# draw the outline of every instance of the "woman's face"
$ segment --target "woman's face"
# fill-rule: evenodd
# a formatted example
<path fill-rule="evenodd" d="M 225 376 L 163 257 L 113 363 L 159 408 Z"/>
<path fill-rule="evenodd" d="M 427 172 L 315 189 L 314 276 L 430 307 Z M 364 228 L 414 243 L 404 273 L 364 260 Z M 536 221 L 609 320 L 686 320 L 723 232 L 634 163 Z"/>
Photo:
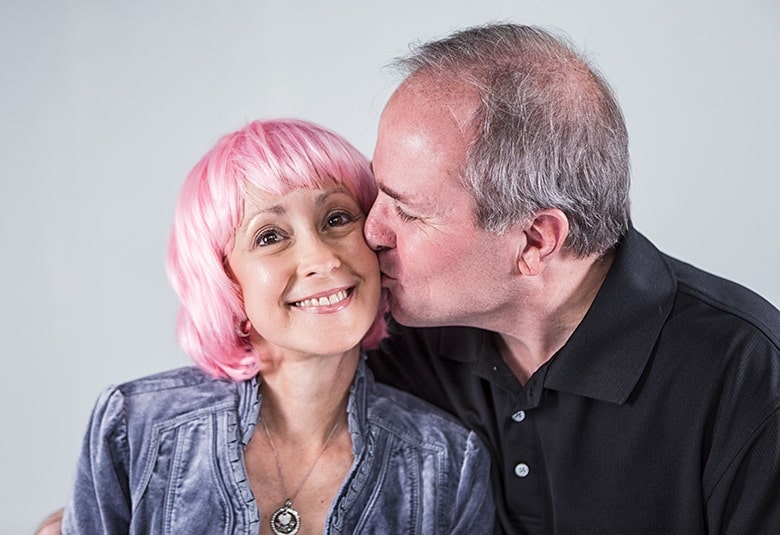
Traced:
<path fill-rule="evenodd" d="M 285 195 L 255 194 L 245 201 L 244 217 L 236 233 L 234 247 L 228 257 L 228 265 L 233 276 L 241 288 L 246 314 L 257 334 L 253 334 L 252 342 L 264 352 L 270 351 L 272 355 L 278 351 L 310 355 L 332 355 L 349 350 L 358 344 L 375 319 L 380 297 L 379 269 L 376 255 L 367 245 L 363 236 L 364 215 L 358 203 L 343 187 L 334 186 L 326 189 L 295 189 Z"/>

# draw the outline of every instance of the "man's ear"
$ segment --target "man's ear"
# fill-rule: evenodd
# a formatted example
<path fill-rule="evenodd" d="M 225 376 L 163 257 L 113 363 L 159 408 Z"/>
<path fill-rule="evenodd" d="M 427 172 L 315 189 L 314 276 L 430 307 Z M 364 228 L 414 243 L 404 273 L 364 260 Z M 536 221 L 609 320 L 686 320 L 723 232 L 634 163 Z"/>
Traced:
<path fill-rule="evenodd" d="M 524 241 L 518 252 L 517 263 L 519 271 L 524 275 L 533 276 L 540 274 L 557 255 L 562 248 L 569 232 L 568 218 L 560 209 L 546 209 L 535 213 L 530 221 L 523 227 Z"/>

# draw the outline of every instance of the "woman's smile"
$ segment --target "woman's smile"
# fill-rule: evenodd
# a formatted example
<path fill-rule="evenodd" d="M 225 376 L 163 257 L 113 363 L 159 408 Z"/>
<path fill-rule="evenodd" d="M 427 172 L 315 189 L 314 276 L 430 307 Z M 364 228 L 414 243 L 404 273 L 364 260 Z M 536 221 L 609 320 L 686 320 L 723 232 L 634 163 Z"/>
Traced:
<path fill-rule="evenodd" d="M 350 303 L 346 300 L 353 294 L 354 287 L 341 289 L 326 295 L 309 297 L 299 301 L 294 302 L 293 306 L 304 309 L 317 309 L 316 312 L 333 312 L 342 309 Z"/>

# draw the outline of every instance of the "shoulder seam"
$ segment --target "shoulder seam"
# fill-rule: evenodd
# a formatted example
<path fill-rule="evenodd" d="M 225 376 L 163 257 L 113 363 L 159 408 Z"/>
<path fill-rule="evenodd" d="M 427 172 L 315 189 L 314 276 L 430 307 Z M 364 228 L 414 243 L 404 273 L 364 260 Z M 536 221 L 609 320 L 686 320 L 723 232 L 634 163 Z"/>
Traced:
<path fill-rule="evenodd" d="M 736 308 L 712 296 L 678 280 L 678 291 L 680 294 L 687 295 L 698 300 L 704 304 L 725 312 L 740 320 L 744 321 L 752 326 L 762 334 L 776 349 L 780 350 L 780 341 L 773 333 L 771 327 L 756 317 L 745 310 Z"/>

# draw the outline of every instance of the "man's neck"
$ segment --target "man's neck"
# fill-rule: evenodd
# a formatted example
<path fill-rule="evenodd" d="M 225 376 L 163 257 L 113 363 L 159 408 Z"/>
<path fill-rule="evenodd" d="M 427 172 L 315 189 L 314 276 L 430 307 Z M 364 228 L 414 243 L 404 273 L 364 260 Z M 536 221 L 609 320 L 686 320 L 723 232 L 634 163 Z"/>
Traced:
<path fill-rule="evenodd" d="M 529 295 L 527 301 L 519 304 L 515 318 L 509 318 L 505 325 L 497 330 L 499 337 L 499 349 L 505 362 L 518 380 L 523 384 L 564 346 L 585 316 L 605 279 L 613 260 L 613 254 L 604 257 L 566 260 L 550 268 Z"/>

